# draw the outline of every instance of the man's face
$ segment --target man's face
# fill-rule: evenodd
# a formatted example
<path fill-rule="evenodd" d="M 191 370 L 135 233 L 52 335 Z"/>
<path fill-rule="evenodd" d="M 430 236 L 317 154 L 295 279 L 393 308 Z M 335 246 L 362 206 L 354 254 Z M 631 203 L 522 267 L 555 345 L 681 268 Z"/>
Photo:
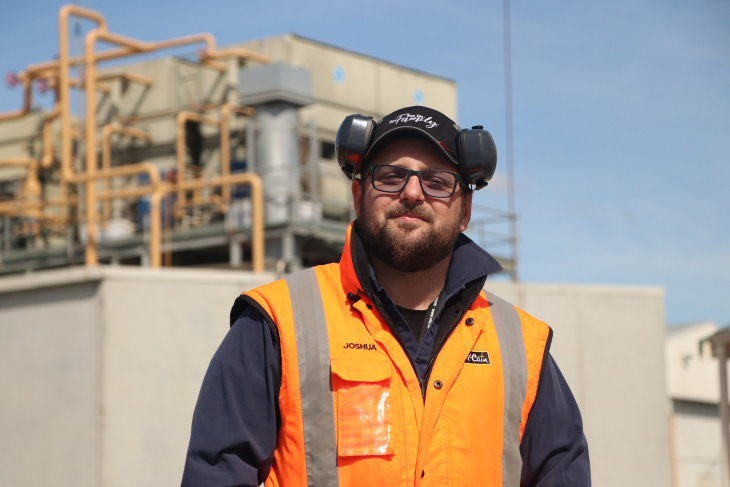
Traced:
<path fill-rule="evenodd" d="M 470 220 L 472 195 L 459 184 L 453 195 L 447 198 L 436 198 L 425 195 L 416 176 L 412 176 L 401 193 L 384 193 L 373 188 L 370 174 L 364 179 L 353 181 L 352 189 L 358 224 L 363 242 L 367 250 L 388 265 L 402 272 L 415 272 L 431 268 L 435 264 L 450 256 L 458 234 L 466 229 Z M 457 168 L 431 143 L 417 138 L 397 139 L 379 151 L 369 164 L 376 165 L 394 165 L 413 170 L 434 169 L 457 172 Z"/>

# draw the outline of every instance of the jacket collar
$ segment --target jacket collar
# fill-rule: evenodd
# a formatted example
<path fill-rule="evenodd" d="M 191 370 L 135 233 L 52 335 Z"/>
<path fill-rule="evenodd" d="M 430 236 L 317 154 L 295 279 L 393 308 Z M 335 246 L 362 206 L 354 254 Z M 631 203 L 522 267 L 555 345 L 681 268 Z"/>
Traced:
<path fill-rule="evenodd" d="M 469 283 L 477 279 L 483 279 L 489 274 L 502 270 L 500 264 L 488 253 L 462 233 L 457 239 L 442 295 L 444 299 L 440 300 L 442 304 L 461 290 Z M 372 301 L 376 283 L 371 276 L 372 270 L 363 244 L 356 228 L 356 221 L 348 226 L 346 241 L 340 263 L 341 280 L 345 293 L 364 294 Z"/>

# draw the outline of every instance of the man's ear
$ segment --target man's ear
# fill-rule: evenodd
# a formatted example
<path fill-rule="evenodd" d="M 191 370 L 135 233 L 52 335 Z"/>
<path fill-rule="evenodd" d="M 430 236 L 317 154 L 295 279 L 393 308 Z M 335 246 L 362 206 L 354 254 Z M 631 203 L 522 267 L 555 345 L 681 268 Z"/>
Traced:
<path fill-rule="evenodd" d="M 352 180 L 352 184 L 351 188 L 356 216 L 359 218 L 360 205 L 362 194 L 361 179 L 356 178 Z"/>
<path fill-rule="evenodd" d="M 472 203 L 473 191 L 462 190 L 463 194 L 462 196 L 464 199 L 463 208 L 463 212 L 460 227 L 460 231 L 463 232 L 467 229 L 471 218 Z"/>

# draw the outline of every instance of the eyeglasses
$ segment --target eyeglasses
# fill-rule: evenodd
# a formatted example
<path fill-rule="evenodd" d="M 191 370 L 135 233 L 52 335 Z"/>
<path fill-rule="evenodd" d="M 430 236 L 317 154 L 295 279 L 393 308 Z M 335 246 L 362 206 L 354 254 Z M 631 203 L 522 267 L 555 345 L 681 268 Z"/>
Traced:
<path fill-rule="evenodd" d="M 369 167 L 373 188 L 379 191 L 389 193 L 398 193 L 403 190 L 412 176 L 417 176 L 423 193 L 431 197 L 440 198 L 449 198 L 455 191 L 457 183 L 461 180 L 461 176 L 456 173 L 440 170 L 428 170 L 416 171 L 397 166 L 387 165 L 373 165 Z"/>

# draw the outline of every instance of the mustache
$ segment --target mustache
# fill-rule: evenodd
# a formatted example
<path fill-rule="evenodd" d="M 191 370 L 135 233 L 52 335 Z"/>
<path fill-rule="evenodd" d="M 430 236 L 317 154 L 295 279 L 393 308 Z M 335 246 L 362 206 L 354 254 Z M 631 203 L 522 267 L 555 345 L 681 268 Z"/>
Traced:
<path fill-rule="evenodd" d="M 408 207 L 400 203 L 399 205 L 386 210 L 384 215 L 386 219 L 396 218 L 403 216 L 408 216 L 422 219 L 428 223 L 433 223 L 433 214 L 421 206 Z"/>

